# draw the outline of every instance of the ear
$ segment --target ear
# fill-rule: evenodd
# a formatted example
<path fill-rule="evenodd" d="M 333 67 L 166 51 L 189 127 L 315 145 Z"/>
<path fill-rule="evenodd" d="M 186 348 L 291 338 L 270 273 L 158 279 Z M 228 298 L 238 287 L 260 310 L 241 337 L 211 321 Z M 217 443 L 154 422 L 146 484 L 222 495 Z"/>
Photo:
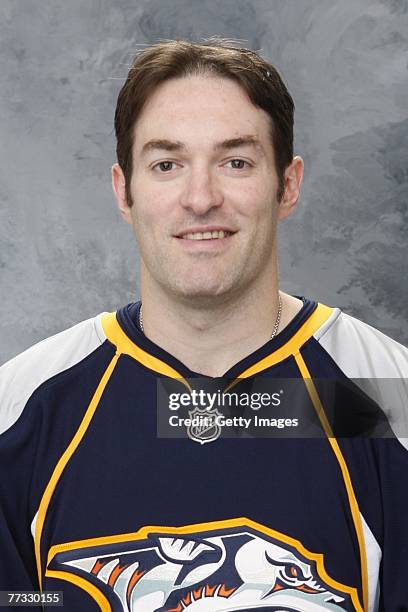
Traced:
<path fill-rule="evenodd" d="M 111 171 L 112 179 L 112 186 L 115 196 L 117 203 L 118 208 L 121 215 L 124 220 L 132 226 L 131 207 L 128 203 L 126 195 L 126 183 L 123 171 L 119 164 L 115 163 L 112 167 Z"/>
<path fill-rule="evenodd" d="M 278 219 L 281 220 L 287 218 L 294 212 L 300 193 L 300 189 L 303 177 L 304 162 L 300 156 L 295 156 L 289 166 L 285 169 L 284 178 L 284 194 L 278 208 Z"/>

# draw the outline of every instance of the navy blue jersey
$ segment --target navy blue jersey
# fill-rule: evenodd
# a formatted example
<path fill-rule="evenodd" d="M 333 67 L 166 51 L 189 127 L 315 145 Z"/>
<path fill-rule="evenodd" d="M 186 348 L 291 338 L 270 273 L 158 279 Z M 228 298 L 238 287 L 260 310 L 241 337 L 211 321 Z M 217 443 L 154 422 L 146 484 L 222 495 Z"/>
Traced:
<path fill-rule="evenodd" d="M 336 436 L 319 380 L 326 379 L 361 381 L 361 397 L 373 398 L 390 425 L 407 410 L 404 379 L 408 378 L 408 350 L 372 328 L 338 310 L 305 299 L 302 309 L 281 333 L 231 368 L 222 379 L 238 383 L 251 377 L 300 379 L 325 435 L 304 438 L 220 438 L 205 445 L 188 438 L 174 439 L 157 436 L 157 379 L 178 386 L 199 376 L 144 336 L 137 324 L 138 304 L 131 304 L 114 313 L 105 313 L 39 343 L 0 368 L 0 590 L 63 590 L 65 610 L 192 612 L 254 610 L 408 611 L 408 442 L 397 433 L 390 436 Z M 382 395 L 377 379 L 394 379 L 393 394 Z M 341 404 L 335 419 L 341 419 Z"/>

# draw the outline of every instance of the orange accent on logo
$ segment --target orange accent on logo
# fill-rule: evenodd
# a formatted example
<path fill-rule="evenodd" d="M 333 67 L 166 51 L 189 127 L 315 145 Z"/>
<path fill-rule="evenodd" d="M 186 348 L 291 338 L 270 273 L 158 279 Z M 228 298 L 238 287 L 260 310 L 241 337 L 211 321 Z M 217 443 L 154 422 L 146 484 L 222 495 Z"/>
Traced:
<path fill-rule="evenodd" d="M 207 584 L 204 588 L 200 587 L 187 593 L 181 600 L 178 604 L 176 608 L 169 609 L 168 612 L 181 612 L 187 607 L 195 601 L 202 598 L 213 597 L 221 597 L 228 598 L 236 591 L 236 587 L 230 588 L 230 589 L 224 584 L 217 584 L 211 587 Z"/>
<path fill-rule="evenodd" d="M 129 563 L 122 566 L 121 566 L 119 562 L 115 567 L 111 573 L 109 577 L 108 584 L 110 586 L 113 588 L 120 574 L 128 567 L 129 567 Z"/>
<path fill-rule="evenodd" d="M 203 589 L 203 587 L 199 587 L 198 589 L 193 591 L 193 595 L 195 599 L 199 599 L 201 597 Z"/>
<path fill-rule="evenodd" d="M 191 593 L 189 592 L 182 600 L 182 601 L 185 605 L 189 605 L 191 602 Z"/>
<path fill-rule="evenodd" d="M 214 593 L 218 585 L 213 586 L 215 587 L 209 587 L 211 586 L 207 585 L 205 587 L 205 597 L 208 597 L 213 596 Z"/>
<path fill-rule="evenodd" d="M 228 589 L 224 583 L 219 590 L 218 595 L 227 598 L 233 594 L 236 589 L 237 588 L 234 588 Z"/>
<path fill-rule="evenodd" d="M 167 612 L 182 612 L 184 608 L 181 603 L 179 603 L 176 608 L 168 609 Z"/>
<path fill-rule="evenodd" d="M 316 589 L 314 589 L 305 585 L 296 586 L 297 590 L 303 591 L 308 593 L 312 593 L 312 594 L 320 592 Z"/>
<path fill-rule="evenodd" d="M 103 561 L 101 561 L 97 560 L 94 565 L 91 571 L 92 574 L 97 575 L 99 572 L 108 562 L 107 560 Z"/>
<path fill-rule="evenodd" d="M 130 600 L 133 589 L 142 576 L 144 575 L 145 571 L 141 571 L 135 570 L 130 579 L 128 585 L 126 593 L 126 596 L 129 604 Z"/>

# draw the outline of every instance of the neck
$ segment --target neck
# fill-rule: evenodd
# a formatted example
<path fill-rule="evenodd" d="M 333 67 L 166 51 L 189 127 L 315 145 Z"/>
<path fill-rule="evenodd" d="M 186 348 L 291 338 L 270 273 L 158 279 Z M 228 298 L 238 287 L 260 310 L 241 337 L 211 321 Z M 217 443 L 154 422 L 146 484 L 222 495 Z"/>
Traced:
<path fill-rule="evenodd" d="M 278 291 L 278 282 L 270 286 L 252 288 L 243 295 L 233 300 L 202 306 L 178 300 L 156 288 L 152 291 L 142 285 L 143 322 L 144 332 L 149 339 L 174 356 L 191 370 L 209 376 L 221 376 L 235 364 L 250 354 L 270 339 L 278 313 L 279 303 L 279 292 L 282 300 L 282 314 L 277 333 L 283 330 L 303 305 L 301 301 L 287 294 Z"/>

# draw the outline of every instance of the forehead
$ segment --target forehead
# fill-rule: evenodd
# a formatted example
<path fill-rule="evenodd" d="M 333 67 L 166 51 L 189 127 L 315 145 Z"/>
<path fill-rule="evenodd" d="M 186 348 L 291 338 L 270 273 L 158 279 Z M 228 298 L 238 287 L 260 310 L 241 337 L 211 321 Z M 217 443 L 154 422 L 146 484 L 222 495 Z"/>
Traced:
<path fill-rule="evenodd" d="M 244 89 L 234 80 L 211 75 L 199 75 L 170 79 L 159 85 L 148 99 L 134 126 L 134 149 L 140 152 L 147 141 L 156 138 L 183 141 L 188 147 L 203 146 L 225 139 L 237 137 L 243 134 L 251 134 L 266 145 L 270 142 L 270 117 L 266 112 L 253 104 Z"/>

